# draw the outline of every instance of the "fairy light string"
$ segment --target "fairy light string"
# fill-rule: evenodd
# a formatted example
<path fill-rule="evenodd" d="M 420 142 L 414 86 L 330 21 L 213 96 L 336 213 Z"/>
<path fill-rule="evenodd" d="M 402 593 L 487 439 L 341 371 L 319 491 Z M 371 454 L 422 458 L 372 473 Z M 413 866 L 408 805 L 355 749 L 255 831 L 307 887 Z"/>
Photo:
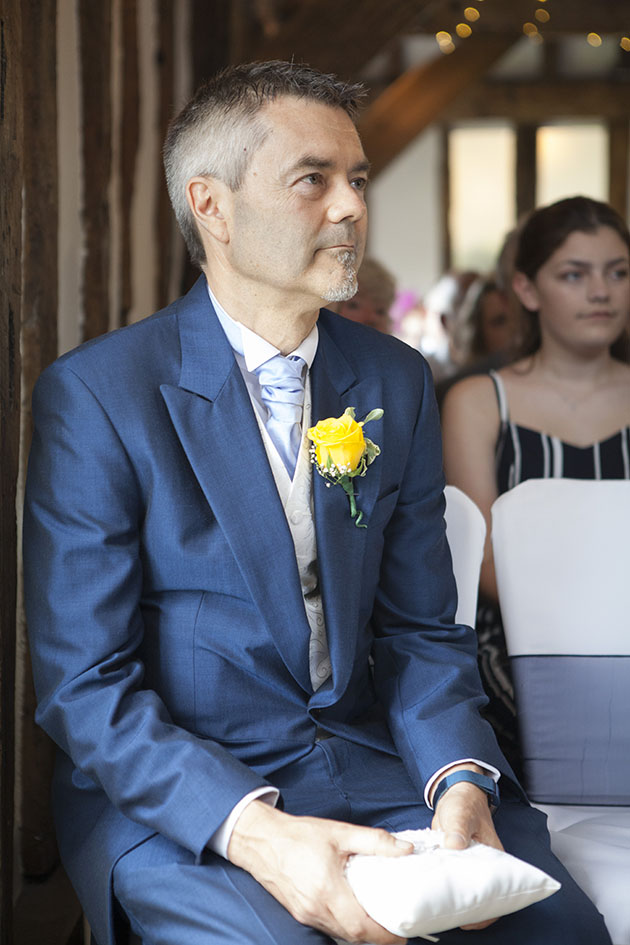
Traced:
<path fill-rule="evenodd" d="M 475 5 L 462 5 L 461 13 L 456 24 L 444 24 L 451 28 L 438 30 L 435 35 L 436 42 L 441 53 L 445 55 L 453 53 L 460 41 L 464 41 L 470 37 L 482 18 L 482 11 L 481 6 L 486 0 L 477 0 Z M 553 3 L 548 0 L 537 0 L 536 6 L 532 9 L 531 18 L 522 24 L 521 29 L 524 35 L 533 43 L 539 44 L 544 41 L 543 28 L 552 22 L 552 13 Z M 594 48 L 598 48 L 610 41 L 608 37 L 604 39 L 601 33 L 591 29 L 585 36 L 585 42 Z M 620 49 L 624 52 L 630 53 L 630 34 L 620 36 L 618 42 Z"/>

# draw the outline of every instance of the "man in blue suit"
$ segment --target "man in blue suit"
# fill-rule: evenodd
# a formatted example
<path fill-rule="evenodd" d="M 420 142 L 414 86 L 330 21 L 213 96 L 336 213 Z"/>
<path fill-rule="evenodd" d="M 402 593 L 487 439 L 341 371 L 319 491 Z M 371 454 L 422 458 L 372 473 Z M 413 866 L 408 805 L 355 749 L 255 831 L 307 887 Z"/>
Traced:
<path fill-rule="evenodd" d="M 343 870 L 352 852 L 404 856 L 410 850 L 389 832 L 434 824 L 445 831 L 449 847 L 464 847 L 473 838 L 506 848 L 561 878 L 563 890 L 550 899 L 487 926 L 478 940 L 490 943 L 607 943 L 602 920 L 549 851 L 543 817 L 529 808 L 478 709 L 483 702 L 471 629 L 454 623 L 456 592 L 444 528 L 440 435 L 430 375 L 420 355 L 405 345 L 319 308 L 323 302 L 350 298 L 365 245 L 367 161 L 353 122 L 359 89 L 305 67 L 268 63 L 230 68 L 203 87 L 172 124 L 164 151 L 169 191 L 191 254 L 204 273 L 189 294 L 149 319 L 86 344 L 55 363 L 38 382 L 34 400 L 35 433 L 29 468 L 24 533 L 28 617 L 41 723 L 60 747 L 53 797 L 61 854 L 99 944 L 125 942 L 128 926 L 147 945 L 266 943 L 403 942 L 370 919 L 352 895 Z M 354 485 L 361 521 L 351 518 L 347 494 L 312 470 L 305 430 L 351 407 L 359 420 L 383 407 L 367 431 L 381 452 Z M 490 805 L 500 776 L 501 805 L 493 822 Z M 458 929 L 441 937 L 444 944 L 469 940 Z"/>

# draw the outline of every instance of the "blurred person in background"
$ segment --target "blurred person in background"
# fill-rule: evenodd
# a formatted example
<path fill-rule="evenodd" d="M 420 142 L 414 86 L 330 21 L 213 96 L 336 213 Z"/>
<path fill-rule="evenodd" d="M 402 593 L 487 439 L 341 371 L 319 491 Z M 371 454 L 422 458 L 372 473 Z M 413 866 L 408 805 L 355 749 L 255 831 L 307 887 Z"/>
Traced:
<path fill-rule="evenodd" d="M 435 384 L 456 372 L 458 365 L 454 359 L 454 352 L 452 340 L 453 331 L 459 317 L 459 312 L 468 290 L 479 276 L 477 272 L 470 270 L 463 271 L 451 270 L 442 275 L 432 288 L 428 291 L 424 299 L 425 314 L 423 331 L 420 342 L 420 350 L 429 363 Z"/>
<path fill-rule="evenodd" d="M 491 359 L 497 362 L 497 367 L 513 354 L 517 344 L 520 319 L 508 302 L 505 295 L 498 287 L 495 281 L 489 278 L 478 280 L 471 285 L 460 311 L 460 316 L 455 326 L 453 337 L 457 360 L 463 369 L 473 367 L 483 361 Z"/>
<path fill-rule="evenodd" d="M 394 277 L 384 265 L 372 258 L 365 258 L 358 271 L 358 289 L 355 296 L 332 307 L 349 320 L 374 328 L 385 333 L 391 333 L 392 327 L 390 311 L 396 296 L 396 282 Z"/>
<path fill-rule="evenodd" d="M 407 344 L 419 351 L 421 350 L 421 345 L 426 319 L 426 312 L 421 297 L 411 290 L 397 291 L 396 299 L 390 311 L 390 316 L 392 320 L 392 333 Z"/>
<path fill-rule="evenodd" d="M 483 373 L 504 366 L 514 357 L 519 342 L 521 319 L 520 312 L 492 278 L 479 278 L 470 286 L 457 316 L 453 321 L 450 342 L 451 360 L 460 366 L 455 373 L 444 378 L 436 384 L 436 395 L 440 409 L 447 391 L 460 380 L 471 375 Z"/>

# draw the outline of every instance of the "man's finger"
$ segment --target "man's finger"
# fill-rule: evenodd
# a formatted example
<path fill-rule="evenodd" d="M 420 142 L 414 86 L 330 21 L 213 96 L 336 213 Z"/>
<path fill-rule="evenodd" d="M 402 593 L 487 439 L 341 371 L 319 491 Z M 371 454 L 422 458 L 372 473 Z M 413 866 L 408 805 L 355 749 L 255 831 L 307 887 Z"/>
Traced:
<path fill-rule="evenodd" d="M 466 849 L 469 845 L 469 838 L 461 832 L 453 830 L 448 830 L 450 831 L 445 833 L 444 842 L 444 848 L 448 849 L 459 850 Z"/>
<path fill-rule="evenodd" d="M 407 855 L 413 852 L 413 844 L 409 842 L 396 837 L 381 828 L 368 828 L 348 826 L 342 839 L 343 846 L 346 852 L 353 854 L 388 856 L 396 856 Z"/>

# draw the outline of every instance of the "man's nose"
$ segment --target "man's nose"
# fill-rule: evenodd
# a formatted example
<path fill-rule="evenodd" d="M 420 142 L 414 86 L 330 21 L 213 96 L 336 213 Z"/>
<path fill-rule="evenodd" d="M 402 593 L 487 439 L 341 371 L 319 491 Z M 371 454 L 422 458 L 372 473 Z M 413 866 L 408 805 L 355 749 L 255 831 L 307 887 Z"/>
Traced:
<path fill-rule="evenodd" d="M 328 209 L 328 216 L 331 222 L 338 223 L 348 219 L 356 223 L 366 215 L 367 210 L 363 191 L 358 190 L 349 182 L 343 182 L 334 187 Z"/>

